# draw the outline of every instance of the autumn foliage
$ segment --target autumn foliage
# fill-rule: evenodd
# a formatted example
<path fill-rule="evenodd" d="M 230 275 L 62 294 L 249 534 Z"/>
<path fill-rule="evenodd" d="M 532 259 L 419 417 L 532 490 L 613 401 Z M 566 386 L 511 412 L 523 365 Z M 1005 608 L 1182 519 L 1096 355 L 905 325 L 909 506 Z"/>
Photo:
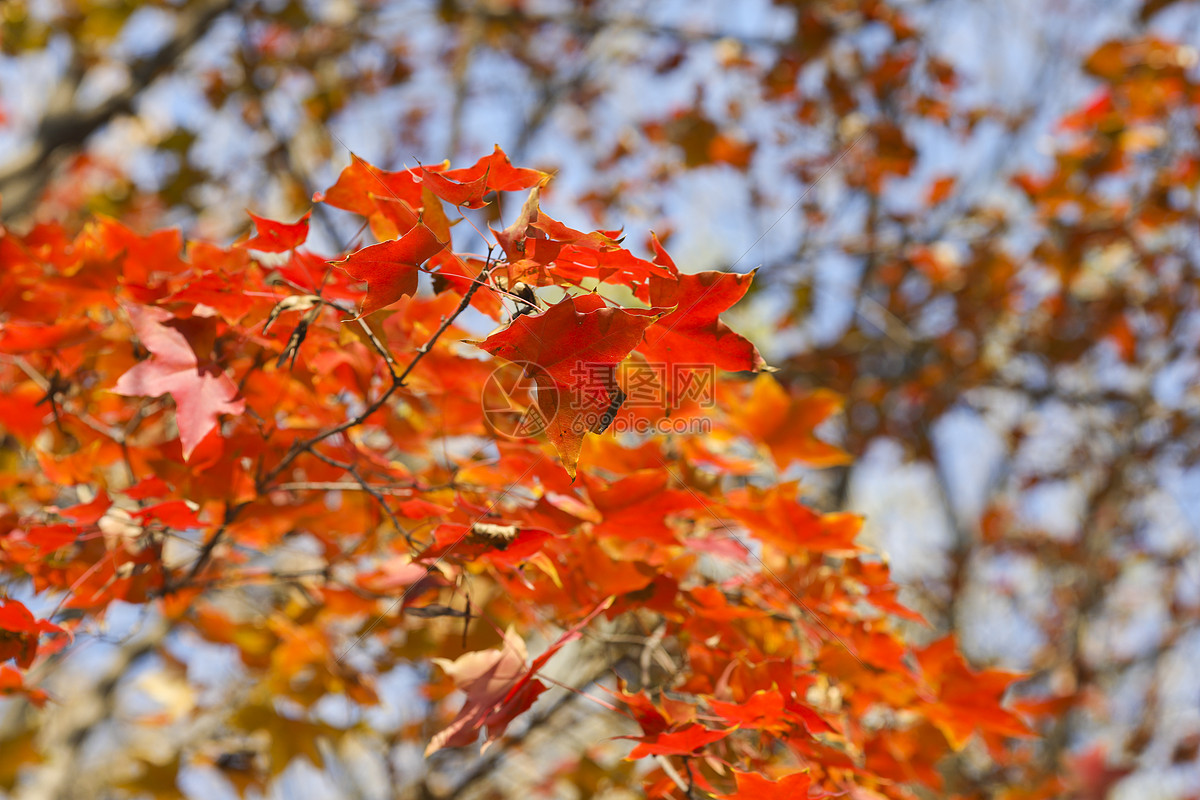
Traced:
<path fill-rule="evenodd" d="M 232 647 L 256 684 L 221 723 L 236 732 L 267 731 L 271 744 L 257 760 L 215 759 L 239 786 L 263 785 L 297 757 L 320 763 L 316 739 L 335 741 L 346 732 L 311 715 L 330 694 L 364 709 L 379 703 L 376 680 L 404 663 L 428 668 L 429 727 L 399 729 L 431 755 L 447 747 L 500 747 L 543 694 L 577 692 L 600 713 L 623 717 L 627 742 L 611 740 L 638 768 L 622 774 L 648 796 L 729 798 L 983 796 L 967 780 L 945 783 L 944 760 L 972 746 L 985 771 L 1019 763 L 1030 728 L 1004 697 L 1019 675 L 968 668 L 951 637 L 914 648 L 900 631 L 922 619 L 899 603 L 885 563 L 855 543 L 861 519 L 806 506 L 803 484 L 781 477 L 789 467 L 843 465 L 849 458 L 821 433 L 840 405 L 829 391 L 790 391 L 772 377 L 755 347 L 719 318 L 746 293 L 753 276 L 712 272 L 682 276 L 656 238 L 644 258 L 618 231 L 576 231 L 546 214 L 538 199 L 550 176 L 512 165 L 500 149 L 471 166 L 381 170 L 357 158 L 316 201 L 357 214 L 375 241 L 339 254 L 314 252 L 306 243 L 309 215 L 290 223 L 254 217 L 255 235 L 228 247 L 183 239 L 172 229 L 141 236 L 113 219 L 96 218 L 76 233 L 50 223 L 0 235 L 0 416 L 4 430 L 0 562 L 8 592 L 0 610 L 0 692 L 42 703 L 37 666 L 102 621 L 114 603 L 138 605 L 173 632 Z M 552 413 L 543 435 L 506 436 L 484 414 L 481 397 L 490 374 L 512 361 L 538 381 L 527 399 Z M 705 403 L 663 385 L 659 407 L 626 406 L 628 364 L 714 364 L 721 375 Z M 523 207 L 486 253 L 456 252 L 451 239 L 461 214 L 511 191 Z M 607 412 L 606 421 L 703 417 L 714 426 L 707 436 L 600 434 L 592 412 Z M 567 645 L 599 651 L 597 671 L 566 683 L 543 672 Z M 256 613 L 229 601 L 233 591 L 256 585 L 278 589 Z M 497 329 L 478 340 L 458 325 L 473 314 Z M 602 379 L 585 387 L 581 363 Z"/>

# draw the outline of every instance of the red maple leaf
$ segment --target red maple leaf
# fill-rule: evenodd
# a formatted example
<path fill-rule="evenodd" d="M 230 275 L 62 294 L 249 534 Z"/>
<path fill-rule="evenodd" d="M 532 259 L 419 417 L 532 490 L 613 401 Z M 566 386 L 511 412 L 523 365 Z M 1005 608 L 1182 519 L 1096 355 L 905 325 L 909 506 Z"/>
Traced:
<path fill-rule="evenodd" d="M 787 775 L 775 782 L 757 773 L 735 771 L 736 789 L 732 794 L 717 795 L 724 800 L 791 800 L 808 797 L 812 779 L 807 772 L 798 772 Z"/>
<path fill-rule="evenodd" d="M 499 145 L 495 145 L 492 153 L 479 159 L 472 167 L 448 170 L 443 174 L 448 178 L 462 182 L 467 182 L 486 175 L 488 188 L 497 191 L 516 191 L 542 185 L 549 179 L 550 175 L 539 170 L 515 167 Z"/>
<path fill-rule="evenodd" d="M 410 170 L 388 171 L 377 168 L 352 153 L 352 163 L 342 170 L 334 186 L 314 196 L 313 200 L 365 216 L 377 213 L 374 196 L 406 201 L 413 208 L 421 205 L 421 187 Z"/>
<path fill-rule="evenodd" d="M 176 404 L 176 418 L 184 459 L 188 459 L 201 440 L 216 426 L 218 415 L 223 413 L 238 414 L 244 412 L 244 401 L 237 398 L 238 387 L 215 363 L 200 364 L 195 353 L 182 333 L 166 324 L 174 318 L 169 311 L 155 307 L 135 306 L 128 309 L 133 327 L 143 345 L 151 352 L 151 358 L 136 365 L 119 378 L 113 392 L 129 396 L 158 396 L 170 393 Z"/>
<path fill-rule="evenodd" d="M 645 339 L 638 349 L 649 361 L 672 365 L 682 363 L 706 363 L 730 371 L 759 371 L 766 365 L 755 346 L 719 319 L 719 315 L 745 296 L 755 273 L 742 274 L 711 271 L 694 274 L 683 274 L 675 278 L 649 277 L 648 297 L 650 304 L 656 307 L 675 307 L 674 311 L 662 317 L 646 331 Z"/>
<path fill-rule="evenodd" d="M 418 224 L 400 238 L 365 247 L 334 263 L 356 279 L 368 282 L 368 292 L 360 310 L 360 315 L 365 316 L 416 292 L 420 265 L 447 246 L 432 230 L 423 224 Z"/>
<path fill-rule="evenodd" d="M 96 327 L 91 320 L 84 318 L 76 318 L 50 324 L 45 323 L 7 322 L 0 325 L 0 353 L 17 355 L 50 351 L 75 345 L 85 340 L 92 334 Z"/>
<path fill-rule="evenodd" d="M 763 491 L 752 487 L 744 490 L 736 490 L 728 494 L 728 511 L 745 525 L 754 537 L 785 552 L 793 552 L 799 548 L 817 552 L 852 552 L 858 549 L 856 540 L 862 524 L 862 517 L 844 512 L 819 513 L 798 500 L 799 488 L 793 481 Z"/>
<path fill-rule="evenodd" d="M 639 285 L 652 275 L 672 280 L 678 272 L 668 258 L 658 257 L 652 262 L 635 256 L 620 244 L 621 231 L 599 230 L 588 233 L 573 229 L 550 217 L 539 208 L 539 189 L 534 187 L 514 223 L 502 231 L 492 231 L 508 258 L 508 279 L 510 283 L 520 280 L 535 285 L 546 285 L 551 283 L 576 284 L 586 278 L 628 285 Z"/>
<path fill-rule="evenodd" d="M 105 513 L 112 504 L 110 499 L 106 492 L 102 489 L 92 501 L 86 504 L 80 504 L 59 510 L 58 514 L 64 518 L 78 525 L 86 526 L 95 524 Z"/>
<path fill-rule="evenodd" d="M 287 223 L 266 219 L 249 212 L 247 212 L 256 225 L 256 236 L 240 245 L 244 248 L 265 252 L 279 253 L 294 249 L 307 239 L 311 211 L 305 213 L 296 223 Z"/>
<path fill-rule="evenodd" d="M 761 373 L 753 383 L 749 397 L 740 398 L 732 404 L 731 417 L 738 430 L 754 440 L 765 443 L 779 468 L 784 468 L 795 460 L 812 467 L 843 466 L 851 460 L 850 456 L 839 448 L 818 439 L 814 431 L 822 422 L 842 409 L 842 399 L 832 392 L 820 389 L 792 396 L 773 376 Z"/>
<path fill-rule="evenodd" d="M 547 687 L 535 677 L 545 663 L 565 645 L 580 636 L 583 628 L 599 613 L 611 606 L 614 599 L 610 597 L 596 607 L 584 618 L 574 625 L 526 668 L 527 653 L 524 641 L 510 628 L 505 634 L 501 649 L 466 653 L 453 661 L 442 659 L 433 659 L 467 696 L 464 706 L 450 724 L 432 738 L 425 752 L 426 756 L 444 747 L 466 746 L 474 742 L 480 729 L 487 727 L 484 749 L 503 734 L 511 720 L 527 709 Z"/>
<path fill-rule="evenodd" d="M 711 730 L 697 723 L 690 723 L 678 729 L 667 732 L 660 732 L 639 737 L 625 737 L 641 742 L 628 756 L 628 760 L 635 760 L 652 755 L 675 755 L 679 756 L 692 755 L 708 745 L 724 738 L 730 734 L 733 729 L 721 730 Z"/>
<path fill-rule="evenodd" d="M 539 367 L 532 376 L 538 383 L 538 402 L 546 418 L 546 433 L 560 455 L 567 472 L 574 478 L 584 434 L 598 429 L 595 423 L 618 404 L 619 391 L 612 369 L 640 343 L 644 331 L 663 312 L 658 309 L 608 308 L 599 295 L 589 294 L 566 298 L 542 314 L 518 317 L 507 327 L 477 345 L 490 353 L 514 362 L 525 362 Z"/>
<path fill-rule="evenodd" d="M 23 675 L 17 670 L 8 665 L 0 666 L 0 697 L 16 695 L 22 695 L 37 707 L 42 707 L 50 697 L 44 690 L 25 685 Z"/>
<path fill-rule="evenodd" d="M 73 543 L 79 538 L 80 532 L 78 528 L 64 524 L 29 526 L 22 532 L 15 533 L 10 541 L 22 540 L 35 548 L 42 553 L 51 553 Z"/>
<path fill-rule="evenodd" d="M 489 191 L 515 191 L 539 186 L 549 179 L 549 174 L 537 170 L 515 167 L 500 147 L 496 144 L 493 153 L 480 159 L 471 167 L 443 171 L 438 168 L 421 167 L 421 182 L 440 198 L 455 205 L 471 208 L 478 208 L 484 205 L 483 198 Z"/>
<path fill-rule="evenodd" d="M 748 697 L 741 703 L 734 703 L 711 700 L 709 704 L 713 711 L 727 722 L 735 725 L 781 733 L 791 728 L 797 720 L 792 720 L 787 700 L 778 689 L 758 691 Z"/>
<path fill-rule="evenodd" d="M 481 559 L 497 566 L 515 567 L 539 550 L 552 535 L 548 531 L 496 525 L 474 525 L 469 527 L 457 524 L 443 523 L 435 530 L 433 543 L 415 558 L 422 561 L 437 561 L 447 557 L 458 562 L 469 562 Z M 511 536 L 495 535 L 492 529 L 511 532 Z"/>
<path fill-rule="evenodd" d="M 39 636 L 44 633 L 67 633 L 64 629 L 46 620 L 39 620 L 20 602 L 10 599 L 0 599 L 0 660 L 13 658 L 21 669 L 27 668 L 32 664 L 37 652 Z"/>
<path fill-rule="evenodd" d="M 634 472 L 610 485 L 594 478 L 588 479 L 585 484 L 590 498 L 602 516 L 596 527 L 597 534 L 614 536 L 629 540 L 646 539 L 670 545 L 678 541 L 678 532 L 669 519 L 673 513 L 699 506 L 695 496 L 688 491 L 669 488 L 671 476 L 663 470 L 645 469 Z"/>
<path fill-rule="evenodd" d="M 945 637 L 914 653 L 922 672 L 936 699 L 925 712 L 932 723 L 940 729 L 954 750 L 961 750 L 975 731 L 1006 736 L 1023 737 L 1033 735 L 1028 727 L 1018 716 L 1003 707 L 1003 697 L 1010 685 L 1026 676 L 1020 673 L 991 669 L 976 671 L 967 664 L 952 637 Z"/>
<path fill-rule="evenodd" d="M 156 521 L 165 526 L 178 529 L 194 529 L 202 526 L 195 511 L 185 502 L 181 500 L 172 500 L 133 511 L 133 516 L 142 521 Z"/>

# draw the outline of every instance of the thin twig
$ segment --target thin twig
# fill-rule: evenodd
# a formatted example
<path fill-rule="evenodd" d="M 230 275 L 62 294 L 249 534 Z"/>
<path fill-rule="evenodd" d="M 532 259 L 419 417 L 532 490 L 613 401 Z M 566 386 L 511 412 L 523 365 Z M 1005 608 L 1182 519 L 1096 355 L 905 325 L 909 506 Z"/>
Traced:
<path fill-rule="evenodd" d="M 222 540 L 226 532 L 237 516 L 249 503 L 244 502 L 233 506 L 227 506 L 222 523 L 209 539 L 204 544 L 184 579 L 184 583 L 191 581 L 201 572 L 211 559 L 216 548 Z"/>
<path fill-rule="evenodd" d="M 509 751 L 525 742 L 530 735 L 545 725 L 563 709 L 584 695 L 583 691 L 604 677 L 616 665 L 606 663 L 575 691 L 565 692 L 518 733 L 507 736 L 491 748 L 486 756 L 481 758 L 472 765 L 449 791 L 441 795 L 435 795 L 427 789 L 425 794 L 438 797 L 442 800 L 455 800 L 463 795 L 478 782 L 492 775 L 500 762 L 504 760 Z"/>
<path fill-rule="evenodd" d="M 131 110 L 137 97 L 167 70 L 178 64 L 181 56 L 204 37 L 218 18 L 234 6 L 233 0 L 220 0 L 216 2 L 190 4 L 180 15 L 181 32 L 146 60 L 133 67 L 127 87 L 93 109 L 71 109 L 61 113 L 52 113 L 41 120 L 35 143 L 10 167 L 0 175 L 0 190 L 6 198 L 0 217 L 7 219 L 29 212 L 29 207 L 49 181 L 58 151 L 71 146 L 78 147 L 90 136 L 114 118 Z"/>
<path fill-rule="evenodd" d="M 466 310 L 476 292 L 485 282 L 474 280 L 454 311 L 443 319 L 441 324 L 426 343 L 417 349 L 417 353 L 401 374 L 392 373 L 392 383 L 376 400 L 372 402 L 359 414 L 307 439 L 294 443 L 278 465 L 268 472 L 263 478 L 260 484 L 260 491 L 264 490 L 304 452 L 314 452 L 314 446 L 324 440 L 362 424 L 372 415 L 384 406 L 394 393 L 403 386 L 406 379 L 458 316 Z M 488 261 L 490 266 L 492 253 L 489 249 Z"/>
<path fill-rule="evenodd" d="M 432 492 L 451 489 L 465 489 L 469 491 L 486 491 L 485 487 L 453 482 L 426 485 L 415 482 L 409 483 L 372 484 L 372 488 L 385 495 L 409 497 L 418 492 Z M 297 481 L 277 484 L 274 489 L 286 491 L 355 491 L 364 489 L 359 483 L 347 481 Z"/>
<path fill-rule="evenodd" d="M 656 754 L 655 759 L 664 772 L 680 790 L 690 797 L 691 795 L 688 784 L 670 762 L 666 756 Z"/>

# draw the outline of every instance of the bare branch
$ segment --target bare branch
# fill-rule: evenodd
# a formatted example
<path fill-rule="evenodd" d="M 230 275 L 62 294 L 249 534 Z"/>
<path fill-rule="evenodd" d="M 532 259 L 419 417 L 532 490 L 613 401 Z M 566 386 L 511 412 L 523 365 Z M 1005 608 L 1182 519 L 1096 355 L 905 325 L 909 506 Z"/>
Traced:
<path fill-rule="evenodd" d="M 27 213 L 49 181 L 59 152 L 69 147 L 78 147 L 92 134 L 119 115 L 132 112 L 135 99 L 208 32 L 215 20 L 234 6 L 236 0 L 210 0 L 191 4 L 180 15 L 180 33 L 152 56 L 132 68 L 129 86 L 95 108 L 87 111 L 73 109 L 64 113 L 47 115 L 40 123 L 34 144 L 0 177 L 0 193 L 6 202 L 0 208 L 0 219 L 7 221 Z"/>
<path fill-rule="evenodd" d="M 417 353 L 405 369 L 398 375 L 392 370 L 393 382 L 380 396 L 357 415 L 305 440 L 294 443 L 282 460 L 260 480 L 259 489 L 263 491 L 304 452 L 314 452 L 314 446 L 324 440 L 360 425 L 378 410 L 382 408 L 396 391 L 404 386 L 404 381 L 452 324 L 456 318 L 466 310 L 477 290 L 484 285 L 485 281 L 474 281 L 464 294 L 461 301 L 454 311 L 443 319 L 440 325 L 427 342 L 418 349 Z M 490 251 L 487 261 L 491 261 Z M 385 355 L 385 360 L 390 356 Z"/>

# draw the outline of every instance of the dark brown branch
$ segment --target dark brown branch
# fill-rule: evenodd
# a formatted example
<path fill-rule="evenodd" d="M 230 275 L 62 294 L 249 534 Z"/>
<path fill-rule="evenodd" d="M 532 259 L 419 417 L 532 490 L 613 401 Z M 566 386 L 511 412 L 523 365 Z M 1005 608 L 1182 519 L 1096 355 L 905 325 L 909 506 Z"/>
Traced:
<path fill-rule="evenodd" d="M 216 548 L 222 540 L 229 526 L 248 503 L 243 503 L 232 506 L 227 506 L 222 524 L 204 544 L 184 579 L 184 584 L 197 577 L 210 560 Z"/>
<path fill-rule="evenodd" d="M 403 371 L 397 375 L 392 366 L 390 354 L 386 354 L 381 344 L 377 344 L 392 376 L 392 383 L 380 396 L 357 415 L 307 439 L 294 443 L 279 463 L 262 478 L 259 487 L 261 493 L 304 452 L 314 452 L 315 445 L 327 439 L 364 423 L 369 417 L 382 408 L 396 391 L 404 386 L 404 381 L 450 326 L 456 318 L 466 310 L 473 296 L 485 282 L 481 280 L 473 282 L 454 311 L 443 319 L 440 325 L 427 342 L 417 349 L 417 354 Z M 489 252 L 488 262 L 492 258 Z M 377 340 L 372 336 L 373 343 Z"/>
<path fill-rule="evenodd" d="M 27 212 L 50 180 L 56 154 L 67 147 L 80 145 L 96 131 L 119 115 L 132 112 L 135 99 L 155 80 L 175 64 L 179 58 L 206 34 L 215 20 L 234 6 L 234 0 L 211 0 L 197 3 L 181 14 L 179 35 L 150 57 L 132 68 L 129 86 L 95 108 L 87 111 L 73 110 L 49 115 L 41 121 L 36 134 L 35 142 L 28 152 L 0 176 L 0 193 L 6 202 L 0 208 L 0 219 L 8 220 Z"/>

